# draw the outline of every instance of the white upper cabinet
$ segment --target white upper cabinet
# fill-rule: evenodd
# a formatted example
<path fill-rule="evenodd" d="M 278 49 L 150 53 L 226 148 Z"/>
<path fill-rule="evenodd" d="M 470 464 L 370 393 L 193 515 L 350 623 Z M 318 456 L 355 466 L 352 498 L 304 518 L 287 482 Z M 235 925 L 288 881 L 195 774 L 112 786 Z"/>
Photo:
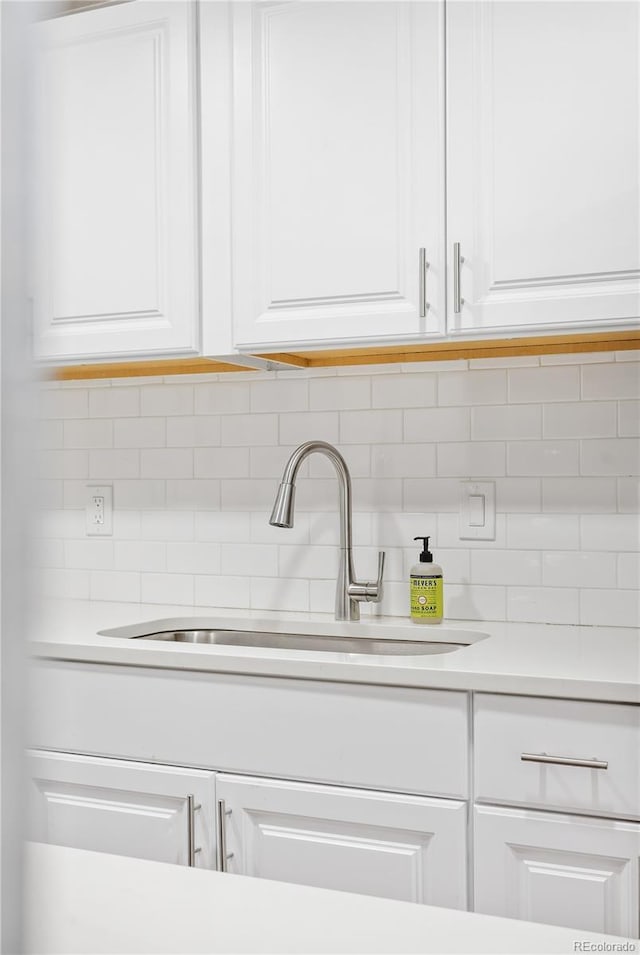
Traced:
<path fill-rule="evenodd" d="M 588 328 L 636 323 L 640 314 L 639 37 L 640 4 L 633 2 L 454 2 L 447 7 L 447 227 L 449 260 L 448 331 L 467 334 L 509 328 L 514 330 Z M 460 307 L 456 304 L 454 243 L 460 243 Z"/>
<path fill-rule="evenodd" d="M 268 344 L 387 341 L 434 335 L 444 330 L 443 4 L 437 3 L 378 2 L 290 2 L 232 3 L 233 59 L 232 206 L 232 276 L 234 344 L 244 349 Z M 428 266 L 421 276 L 421 248 Z"/>
<path fill-rule="evenodd" d="M 34 296 L 36 352 L 40 358 L 63 359 L 192 353 L 199 349 L 196 127 L 196 23 L 193 3 L 123 3 L 39 24 L 39 79 L 36 92 L 37 115 L 36 164 L 38 191 L 35 206 L 38 239 Z"/>

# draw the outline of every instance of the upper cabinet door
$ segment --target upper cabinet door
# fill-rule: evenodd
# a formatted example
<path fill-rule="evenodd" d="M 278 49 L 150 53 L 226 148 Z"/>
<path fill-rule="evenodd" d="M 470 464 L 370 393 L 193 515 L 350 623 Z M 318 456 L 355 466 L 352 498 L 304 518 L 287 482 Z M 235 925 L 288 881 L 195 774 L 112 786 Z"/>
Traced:
<path fill-rule="evenodd" d="M 640 314 L 639 39 L 640 6 L 634 2 L 458 2 L 447 5 L 448 139 L 448 247 L 449 259 L 448 332 L 563 327 L 637 323 Z M 458 243 L 461 258 L 459 296 L 463 301 L 456 304 L 454 243 Z"/>
<path fill-rule="evenodd" d="M 196 77 L 195 9 L 193 3 L 121 3 L 40 24 L 37 142 L 36 146 L 38 195 L 35 208 L 39 245 L 35 266 L 35 336 L 37 357 L 54 359 L 187 353 L 199 349 L 197 252 Z"/>
<path fill-rule="evenodd" d="M 235 3 L 232 11 L 234 61 L 232 239 L 235 346 L 392 340 L 441 333 L 444 329 L 443 233 L 444 215 L 443 126 L 443 3 L 397 2 L 290 2 Z M 421 247 L 428 266 L 421 277 Z"/>

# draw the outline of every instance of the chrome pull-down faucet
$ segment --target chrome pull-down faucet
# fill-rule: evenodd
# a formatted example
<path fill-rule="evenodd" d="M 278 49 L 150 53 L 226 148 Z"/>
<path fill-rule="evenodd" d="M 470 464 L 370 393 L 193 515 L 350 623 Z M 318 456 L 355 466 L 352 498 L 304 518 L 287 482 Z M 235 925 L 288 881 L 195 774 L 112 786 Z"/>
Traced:
<path fill-rule="evenodd" d="M 286 465 L 273 508 L 269 523 L 274 526 L 289 528 L 293 527 L 294 511 L 295 481 L 300 466 L 306 457 L 315 452 L 322 453 L 332 461 L 338 477 L 340 496 L 340 558 L 336 589 L 335 620 L 360 620 L 360 601 L 379 602 L 382 598 L 382 585 L 385 555 L 383 551 L 379 552 L 377 582 L 358 582 L 355 578 L 352 549 L 352 523 L 351 480 L 346 461 L 334 446 L 326 442 L 316 440 L 305 442 L 293 452 Z"/>

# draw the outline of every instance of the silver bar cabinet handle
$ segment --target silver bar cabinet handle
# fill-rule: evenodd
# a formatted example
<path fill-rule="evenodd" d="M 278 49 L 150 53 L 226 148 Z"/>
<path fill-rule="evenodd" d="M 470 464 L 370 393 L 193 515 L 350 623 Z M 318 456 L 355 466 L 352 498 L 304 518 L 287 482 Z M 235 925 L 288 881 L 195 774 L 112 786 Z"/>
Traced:
<path fill-rule="evenodd" d="M 547 764 L 562 765 L 604 770 L 608 770 L 608 761 L 604 761 L 593 759 L 582 759 L 567 757 L 546 755 L 545 753 L 539 754 L 521 753 L 521 761 L 535 762 Z"/>
<path fill-rule="evenodd" d="M 233 853 L 227 853 L 226 832 L 226 816 L 231 815 L 232 810 L 226 810 L 226 804 L 224 798 L 217 800 L 216 814 L 217 830 L 217 870 L 223 872 L 227 872 L 227 861 L 233 857 Z"/>
<path fill-rule="evenodd" d="M 426 248 L 420 248 L 419 253 L 419 316 L 422 318 L 426 317 L 428 306 L 426 298 L 426 289 L 427 271 L 429 264 L 426 259 Z"/>
<path fill-rule="evenodd" d="M 188 827 L 187 836 L 188 859 L 187 863 L 189 867 L 195 867 L 195 855 L 200 852 L 201 848 L 195 846 L 195 812 L 201 809 L 201 805 L 195 803 L 195 799 L 193 794 L 187 794 L 187 823 Z"/>
<path fill-rule="evenodd" d="M 463 301 L 461 295 L 461 265 L 462 259 L 460 251 L 460 243 L 457 242 L 453 244 L 453 285 L 454 307 L 454 314 L 460 314 Z"/>

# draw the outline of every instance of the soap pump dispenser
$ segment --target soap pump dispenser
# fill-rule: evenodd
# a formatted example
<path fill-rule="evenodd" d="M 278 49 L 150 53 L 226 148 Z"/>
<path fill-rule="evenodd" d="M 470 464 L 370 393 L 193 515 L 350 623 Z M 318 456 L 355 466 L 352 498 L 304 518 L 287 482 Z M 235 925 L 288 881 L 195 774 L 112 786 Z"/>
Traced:
<path fill-rule="evenodd" d="M 410 568 L 410 608 L 411 620 L 415 623 L 438 624 L 442 622 L 443 616 L 443 583 L 442 568 L 433 562 L 433 556 L 429 549 L 429 537 L 417 537 L 413 540 L 423 540 L 423 548 L 419 558 L 419 563 Z"/>

